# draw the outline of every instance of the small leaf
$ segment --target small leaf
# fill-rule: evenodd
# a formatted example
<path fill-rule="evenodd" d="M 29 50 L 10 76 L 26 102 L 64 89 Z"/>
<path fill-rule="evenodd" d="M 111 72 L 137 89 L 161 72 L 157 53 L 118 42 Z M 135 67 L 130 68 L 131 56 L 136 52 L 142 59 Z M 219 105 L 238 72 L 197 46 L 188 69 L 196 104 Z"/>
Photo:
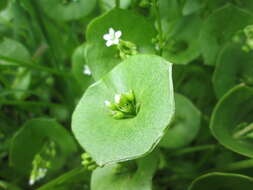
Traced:
<path fill-rule="evenodd" d="M 171 64 L 159 57 L 150 55 L 137 55 L 129 58 L 117 66 L 103 78 L 88 88 L 74 111 L 72 118 L 72 129 L 77 139 L 81 145 L 92 157 L 99 165 L 134 159 L 150 152 L 160 140 L 163 135 L 166 128 L 171 121 L 174 111 L 174 101 L 171 74 Z M 135 117 L 127 119 L 114 119 L 104 102 L 107 100 L 113 103 L 114 95 L 128 92 L 131 90 L 133 91 L 137 102 L 140 106 L 139 111 Z"/>

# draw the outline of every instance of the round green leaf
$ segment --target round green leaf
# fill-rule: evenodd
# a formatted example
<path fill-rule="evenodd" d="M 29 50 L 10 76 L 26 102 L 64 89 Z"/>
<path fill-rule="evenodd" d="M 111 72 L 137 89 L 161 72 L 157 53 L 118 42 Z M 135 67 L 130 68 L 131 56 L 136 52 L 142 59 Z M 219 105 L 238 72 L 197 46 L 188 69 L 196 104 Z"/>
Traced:
<path fill-rule="evenodd" d="M 253 23 L 253 16 L 245 10 L 241 9 L 230 4 L 229 4 L 213 12 L 213 14 L 208 17 L 204 23 L 200 33 L 200 40 L 201 50 L 206 64 L 211 65 L 215 65 L 217 55 L 223 45 L 232 40 L 232 36 L 239 30 L 244 28 L 246 26 Z"/>
<path fill-rule="evenodd" d="M 55 20 L 62 21 L 67 21 L 79 19 L 86 16 L 90 14 L 95 7 L 96 3 L 96 0 L 39 0 L 40 5 L 46 14 L 51 18 Z"/>
<path fill-rule="evenodd" d="M 200 55 L 198 38 L 202 24 L 202 21 L 198 15 L 189 15 L 191 16 L 186 16 L 179 19 L 177 23 L 173 28 L 172 32 L 169 35 L 168 42 L 164 49 L 163 54 L 163 56 L 171 62 L 177 64 L 186 64 L 188 63 Z M 195 36 L 194 38 L 192 37 Z"/>
<path fill-rule="evenodd" d="M 92 80 L 90 75 L 85 74 L 84 71 L 86 63 L 85 55 L 86 47 L 86 43 L 84 43 L 84 44 L 78 47 L 77 47 L 72 56 L 72 71 L 74 75 L 74 76 L 82 88 L 85 89 L 87 88 L 90 83 L 91 85 Z"/>
<path fill-rule="evenodd" d="M 92 174 L 91 183 L 91 190 L 126 190 L 151 190 L 152 188 L 152 179 L 158 165 L 158 157 L 153 152 L 152 154 L 146 157 L 137 160 L 137 170 L 133 172 L 116 173 L 119 168 L 118 164 L 111 165 L 96 169 Z M 124 162 L 123 164 L 122 162 L 123 166 L 124 168 Z"/>
<path fill-rule="evenodd" d="M 193 181 L 188 190 L 236 190 L 252 190 L 253 184 L 253 178 L 251 178 L 247 176 L 238 174 L 226 173 L 220 173 L 217 172 L 213 173 L 209 173 L 199 177 Z"/>
<path fill-rule="evenodd" d="M 100 165 L 133 159 L 141 156 L 151 151 L 159 141 L 163 135 L 165 130 L 170 122 L 174 113 L 174 102 L 172 81 L 171 74 L 171 64 L 165 60 L 157 56 L 147 55 L 137 55 L 129 58 L 117 66 L 103 78 L 88 88 L 79 103 L 74 112 L 72 119 L 72 129 L 77 139 L 82 146 L 93 158 L 96 162 Z M 104 103 L 105 100 L 113 101 L 115 94 L 120 94 L 128 91 L 133 90 L 137 101 L 140 105 L 140 110 L 134 118 L 117 120 L 113 118 Z"/>
<path fill-rule="evenodd" d="M 252 139 L 253 138 L 248 135 L 252 134 L 252 131 L 248 131 L 248 134 L 238 136 L 239 132 L 243 130 L 253 122 L 252 118 L 253 108 L 253 89 L 244 85 L 238 85 L 227 92 L 220 100 L 216 106 L 213 112 L 210 125 L 211 130 L 216 139 L 223 145 L 227 148 L 233 151 L 246 156 L 253 158 Z"/>
<path fill-rule="evenodd" d="M 76 145 L 73 139 L 69 134 L 65 128 L 64 128 L 54 120 L 52 119 L 38 118 L 40 119 L 33 119 L 26 122 L 16 134 L 13 139 L 10 149 L 10 161 L 11 165 L 15 167 L 19 171 L 23 173 L 29 173 L 32 167 L 32 162 L 34 158 L 35 154 L 39 152 L 44 144 L 46 139 L 52 140 L 56 145 L 57 149 L 57 153 L 52 165 L 53 165 L 54 169 L 59 169 L 67 158 L 67 156 L 76 151 Z"/>
<path fill-rule="evenodd" d="M 133 43 L 137 46 L 138 51 L 142 53 L 150 53 L 154 52 L 154 46 L 151 41 L 155 37 L 156 33 L 155 29 L 152 23 L 148 22 L 145 18 L 129 10 L 114 9 L 109 12 L 97 18 L 88 26 L 87 33 L 86 37 L 89 44 L 87 51 L 87 62 L 92 72 L 92 76 L 98 81 L 102 76 L 108 72 L 122 60 L 118 56 L 118 51 L 116 46 L 107 47 L 106 42 L 103 38 L 103 35 L 108 33 L 110 27 L 117 31 L 120 30 L 122 33 L 121 39 L 125 41 L 129 41 Z"/>
<path fill-rule="evenodd" d="M 179 94 L 175 94 L 175 103 L 176 111 L 175 113 L 174 120 L 164 136 L 161 141 L 160 144 L 161 147 L 170 148 L 176 148 L 184 146 L 190 143 L 196 136 L 198 132 L 200 125 L 200 119 L 201 119 L 199 110 L 185 97 Z"/>
<path fill-rule="evenodd" d="M 218 57 L 216 69 L 213 78 L 214 88 L 218 97 L 222 97 L 229 89 L 240 83 L 244 82 L 246 83 L 251 81 L 253 85 L 253 52 L 251 51 L 247 52 L 243 51 L 240 45 L 241 44 L 232 43 L 228 43 L 220 53 L 219 57 Z"/>

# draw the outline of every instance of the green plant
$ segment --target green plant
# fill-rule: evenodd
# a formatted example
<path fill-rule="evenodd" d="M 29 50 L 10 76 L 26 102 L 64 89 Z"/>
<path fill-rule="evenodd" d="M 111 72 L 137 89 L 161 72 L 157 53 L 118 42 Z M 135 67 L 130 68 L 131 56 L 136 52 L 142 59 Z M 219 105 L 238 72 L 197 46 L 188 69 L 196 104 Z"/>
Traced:
<path fill-rule="evenodd" d="M 152 190 L 253 190 L 253 117 L 253 34 L 253 0 L 52 0 L 1 0 L 0 7 L 0 189 L 9 190 Z"/>

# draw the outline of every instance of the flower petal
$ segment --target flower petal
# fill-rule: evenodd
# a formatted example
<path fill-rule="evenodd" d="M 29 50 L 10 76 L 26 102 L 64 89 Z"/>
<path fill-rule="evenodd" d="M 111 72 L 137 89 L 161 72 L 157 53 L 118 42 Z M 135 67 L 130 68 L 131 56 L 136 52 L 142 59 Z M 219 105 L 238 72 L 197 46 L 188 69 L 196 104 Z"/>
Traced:
<path fill-rule="evenodd" d="M 114 30 L 113 28 L 109 28 L 109 34 L 110 36 L 114 36 L 115 31 Z"/>
<path fill-rule="evenodd" d="M 107 48 L 108 47 L 112 45 L 113 45 L 113 41 L 112 40 L 108 40 L 106 43 Z"/>
<path fill-rule="evenodd" d="M 104 36 L 103 34 L 103 39 L 106 40 L 110 40 L 111 39 L 111 35 L 109 34 L 105 34 Z"/>
<path fill-rule="evenodd" d="M 115 94 L 114 99 L 115 103 L 119 104 L 118 103 L 120 102 L 121 96 L 120 94 Z"/>
<path fill-rule="evenodd" d="M 120 38 L 122 34 L 122 32 L 120 31 L 116 31 L 115 33 L 115 37 L 118 38 Z"/>
<path fill-rule="evenodd" d="M 119 45 L 119 39 L 118 38 L 114 38 L 116 39 L 112 40 L 112 43 L 117 45 L 118 43 Z"/>

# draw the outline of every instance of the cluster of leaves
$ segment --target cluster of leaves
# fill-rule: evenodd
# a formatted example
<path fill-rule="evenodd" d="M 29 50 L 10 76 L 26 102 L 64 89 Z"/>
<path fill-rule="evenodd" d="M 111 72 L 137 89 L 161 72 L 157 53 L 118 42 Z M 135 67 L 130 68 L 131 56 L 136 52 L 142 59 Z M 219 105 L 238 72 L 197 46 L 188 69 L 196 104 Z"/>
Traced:
<path fill-rule="evenodd" d="M 202 190 L 251 190 L 253 186 L 253 116 L 253 0 L 247 0 L 35 0 L 1 0 L 0 7 L 0 189 L 9 190 L 33 189 L 44 190 Z"/>

